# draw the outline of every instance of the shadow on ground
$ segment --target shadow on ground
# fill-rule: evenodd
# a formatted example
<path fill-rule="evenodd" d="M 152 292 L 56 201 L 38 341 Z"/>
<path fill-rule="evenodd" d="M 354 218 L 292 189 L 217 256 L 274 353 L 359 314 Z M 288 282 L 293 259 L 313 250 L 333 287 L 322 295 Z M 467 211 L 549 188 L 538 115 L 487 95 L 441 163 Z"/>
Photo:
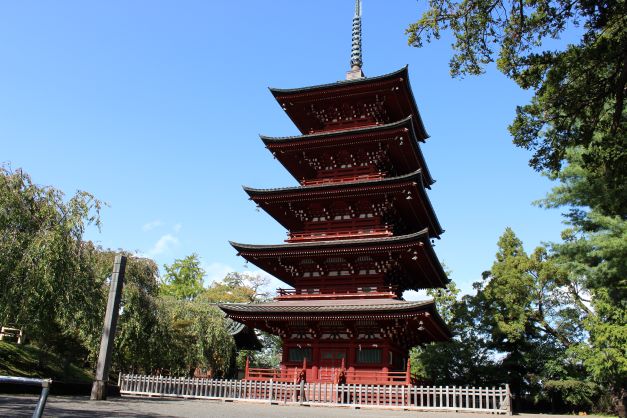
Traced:
<path fill-rule="evenodd" d="M 51 397 L 45 408 L 44 416 L 62 418 L 71 417 L 75 418 L 106 417 L 138 418 L 149 417 L 171 417 L 172 415 L 163 415 L 157 412 L 162 407 L 166 405 L 171 406 L 182 401 L 174 399 L 145 399 L 115 398 L 105 401 L 91 401 L 86 397 Z M 38 398 L 28 396 L 0 395 L 0 417 L 32 417 Z M 144 410 L 149 403 L 150 413 L 138 410 L 140 404 Z"/>

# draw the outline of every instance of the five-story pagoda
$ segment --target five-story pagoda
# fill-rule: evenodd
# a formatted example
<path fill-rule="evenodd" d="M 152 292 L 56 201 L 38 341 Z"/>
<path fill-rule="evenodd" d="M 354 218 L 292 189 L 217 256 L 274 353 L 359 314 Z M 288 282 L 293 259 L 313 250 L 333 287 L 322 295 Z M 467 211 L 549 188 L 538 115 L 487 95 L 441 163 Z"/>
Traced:
<path fill-rule="evenodd" d="M 261 137 L 266 146 L 299 182 L 300 186 L 275 189 L 244 188 L 250 198 L 288 230 L 287 243 L 275 245 L 253 245 L 231 242 L 239 255 L 289 285 L 290 289 L 279 289 L 275 301 L 255 304 L 224 304 L 220 306 L 230 318 L 281 337 L 283 344 L 281 369 L 276 371 L 246 368 L 245 379 L 259 379 L 325 381 L 353 383 L 410 383 L 408 353 L 410 348 L 421 343 L 449 340 L 450 334 L 431 301 L 403 301 L 403 292 L 445 286 L 448 280 L 430 242 L 443 232 L 425 191 L 434 184 L 418 144 L 428 138 L 409 84 L 407 67 L 388 75 L 366 78 L 362 73 L 361 43 L 361 5 L 357 0 L 353 28 L 353 44 L 350 70 L 345 81 L 324 85 L 294 89 L 270 89 L 273 95 L 303 135 L 292 137 Z"/>

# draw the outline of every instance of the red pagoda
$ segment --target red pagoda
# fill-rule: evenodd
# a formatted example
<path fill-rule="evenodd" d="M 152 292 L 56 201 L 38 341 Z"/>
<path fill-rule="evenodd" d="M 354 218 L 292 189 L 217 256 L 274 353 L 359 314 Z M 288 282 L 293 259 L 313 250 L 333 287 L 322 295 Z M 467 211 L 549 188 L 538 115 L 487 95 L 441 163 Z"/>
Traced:
<path fill-rule="evenodd" d="M 347 80 L 330 84 L 294 89 L 271 89 L 272 94 L 303 135 L 292 137 L 260 137 L 275 157 L 299 182 L 300 186 L 275 189 L 244 188 L 252 200 L 289 231 L 286 243 L 274 245 L 253 245 L 230 242 L 240 256 L 287 284 L 291 288 L 279 289 L 274 301 L 264 303 L 219 305 L 234 320 L 281 337 L 283 353 L 280 370 L 246 368 L 245 379 L 258 380 L 271 379 L 289 381 L 360 383 L 371 384 L 411 384 L 408 355 L 410 347 L 429 342 L 449 340 L 450 333 L 435 308 L 433 301 L 404 301 L 402 292 L 446 286 L 448 280 L 430 242 L 444 233 L 425 192 L 434 183 L 418 145 L 428 137 L 410 88 L 407 67 L 389 74 L 366 78 L 361 69 L 361 12 L 358 0 L 353 25 L 353 47 Z"/>

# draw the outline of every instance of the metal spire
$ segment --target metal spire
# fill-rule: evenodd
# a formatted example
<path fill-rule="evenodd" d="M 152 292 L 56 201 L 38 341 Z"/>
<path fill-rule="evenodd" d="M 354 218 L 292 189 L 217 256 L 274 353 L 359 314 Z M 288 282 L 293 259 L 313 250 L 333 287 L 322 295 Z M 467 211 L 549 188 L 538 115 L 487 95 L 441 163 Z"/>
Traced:
<path fill-rule="evenodd" d="M 364 76 L 362 69 L 362 52 L 361 37 L 362 33 L 361 28 L 361 15 L 362 13 L 361 0 L 356 0 L 355 7 L 355 12 L 352 23 L 352 41 L 351 58 L 350 62 L 351 68 L 346 77 L 348 80 L 352 79 L 363 78 Z"/>

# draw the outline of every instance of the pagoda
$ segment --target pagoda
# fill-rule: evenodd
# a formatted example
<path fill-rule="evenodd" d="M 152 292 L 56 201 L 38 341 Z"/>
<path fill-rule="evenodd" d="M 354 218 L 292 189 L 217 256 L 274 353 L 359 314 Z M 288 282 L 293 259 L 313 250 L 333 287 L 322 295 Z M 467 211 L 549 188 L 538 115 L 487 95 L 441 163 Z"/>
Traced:
<path fill-rule="evenodd" d="M 406 301 L 402 298 L 404 291 L 446 287 L 448 279 L 432 247 L 432 240 L 444 233 L 425 192 L 434 183 L 418 144 L 428 138 L 410 87 L 407 67 L 383 76 L 365 77 L 362 70 L 361 37 L 361 3 L 357 0 L 353 26 L 351 69 L 343 82 L 293 89 L 269 89 L 302 135 L 287 137 L 260 136 L 268 150 L 299 181 L 299 186 L 273 189 L 244 188 L 250 199 L 288 230 L 287 242 L 275 245 L 231 244 L 243 258 L 284 282 L 290 288 L 278 289 L 278 296 L 271 302 L 244 304 L 220 304 L 221 308 L 231 319 L 282 338 L 282 362 L 279 370 L 253 369 L 247 365 L 244 378 L 254 380 L 271 379 L 289 381 L 382 384 L 410 384 L 409 349 L 414 346 L 434 341 L 447 341 L 451 334 L 436 310 L 433 300 Z"/>

